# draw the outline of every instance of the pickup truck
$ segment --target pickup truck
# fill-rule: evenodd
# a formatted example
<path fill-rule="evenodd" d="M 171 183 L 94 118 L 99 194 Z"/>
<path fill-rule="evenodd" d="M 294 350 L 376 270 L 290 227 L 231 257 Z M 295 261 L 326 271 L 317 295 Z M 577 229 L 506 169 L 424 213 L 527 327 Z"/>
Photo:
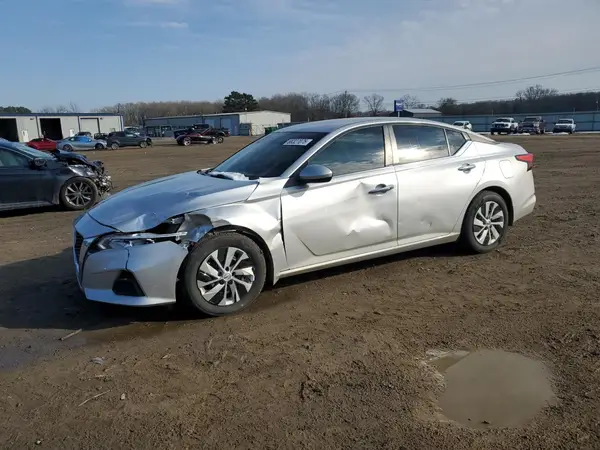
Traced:
<path fill-rule="evenodd" d="M 553 133 L 565 133 L 565 132 L 570 134 L 574 133 L 576 129 L 576 125 L 573 119 L 559 119 L 554 125 L 553 129 Z"/>
<path fill-rule="evenodd" d="M 502 117 L 498 118 L 492 123 L 490 132 L 492 136 L 496 133 L 500 134 L 504 133 L 508 134 L 512 133 L 516 133 L 518 128 L 518 123 L 514 118 L 510 117 Z"/>
<path fill-rule="evenodd" d="M 540 134 L 545 134 L 545 122 L 541 116 L 528 116 L 520 123 L 518 131 L 521 133 Z"/>

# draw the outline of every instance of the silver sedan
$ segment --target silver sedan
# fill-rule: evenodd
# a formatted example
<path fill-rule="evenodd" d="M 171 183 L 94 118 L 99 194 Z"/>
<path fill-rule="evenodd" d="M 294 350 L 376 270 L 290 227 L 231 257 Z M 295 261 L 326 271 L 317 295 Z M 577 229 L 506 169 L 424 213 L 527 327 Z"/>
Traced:
<path fill-rule="evenodd" d="M 56 146 L 58 150 L 68 151 L 68 152 L 76 150 L 76 151 L 91 150 L 101 150 L 107 148 L 107 142 L 103 140 L 92 139 L 91 137 L 83 135 L 84 136 L 75 136 L 63 139 L 57 142 Z"/>
<path fill-rule="evenodd" d="M 251 143 L 215 167 L 162 178 L 123 190 L 91 209 L 75 221 L 73 254 L 78 282 L 89 300 L 135 306 L 144 306 L 184 302 L 211 316 L 226 315 L 240 311 L 256 300 L 265 285 L 271 285 L 284 277 L 390 254 L 456 241 L 473 253 L 487 253 L 500 246 L 510 226 L 533 211 L 536 201 L 533 173 L 533 156 L 517 144 L 500 143 L 464 129 L 431 121 L 401 118 L 356 118 L 313 122 L 283 128 Z"/>

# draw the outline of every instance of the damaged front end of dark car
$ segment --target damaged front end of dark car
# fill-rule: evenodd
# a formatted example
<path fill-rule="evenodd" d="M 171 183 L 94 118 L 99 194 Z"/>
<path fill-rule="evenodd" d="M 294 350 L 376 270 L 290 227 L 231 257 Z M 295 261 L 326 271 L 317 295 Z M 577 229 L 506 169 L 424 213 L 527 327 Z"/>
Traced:
<path fill-rule="evenodd" d="M 91 170 L 96 176 L 91 178 L 95 183 L 98 190 L 99 196 L 104 196 L 112 191 L 113 185 L 111 176 L 106 173 L 106 169 L 104 163 L 99 160 L 90 161 L 86 156 L 81 154 L 57 150 L 53 152 L 53 154 L 57 160 L 66 163 L 72 170 L 77 170 L 77 167 L 85 167 L 88 171 Z"/>
<path fill-rule="evenodd" d="M 113 187 L 111 178 L 106 172 L 104 165 L 101 161 L 92 161 L 83 155 L 58 150 L 48 153 L 27 146 L 18 142 L 10 142 L 6 140 L 0 140 L 0 211 L 58 205 L 67 210 L 84 210 L 90 208 L 111 191 Z"/>

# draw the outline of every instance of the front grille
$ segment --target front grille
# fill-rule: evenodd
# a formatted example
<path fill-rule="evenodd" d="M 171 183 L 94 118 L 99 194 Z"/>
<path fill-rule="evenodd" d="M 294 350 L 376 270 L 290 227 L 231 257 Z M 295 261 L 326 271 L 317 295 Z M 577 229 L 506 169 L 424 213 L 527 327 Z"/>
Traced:
<path fill-rule="evenodd" d="M 83 236 L 77 232 L 75 232 L 73 248 L 74 248 L 74 253 L 77 260 L 79 260 L 79 259 L 81 248 L 83 244 Z"/>

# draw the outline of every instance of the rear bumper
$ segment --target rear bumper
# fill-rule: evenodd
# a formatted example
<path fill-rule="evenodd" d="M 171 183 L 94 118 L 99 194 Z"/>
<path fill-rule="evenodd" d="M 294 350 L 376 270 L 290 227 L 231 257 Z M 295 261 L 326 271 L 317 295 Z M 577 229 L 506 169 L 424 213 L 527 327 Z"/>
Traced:
<path fill-rule="evenodd" d="M 521 204 L 519 208 L 514 211 L 513 223 L 519 220 L 532 213 L 535 207 L 537 199 L 535 193 L 534 193 Z"/>

